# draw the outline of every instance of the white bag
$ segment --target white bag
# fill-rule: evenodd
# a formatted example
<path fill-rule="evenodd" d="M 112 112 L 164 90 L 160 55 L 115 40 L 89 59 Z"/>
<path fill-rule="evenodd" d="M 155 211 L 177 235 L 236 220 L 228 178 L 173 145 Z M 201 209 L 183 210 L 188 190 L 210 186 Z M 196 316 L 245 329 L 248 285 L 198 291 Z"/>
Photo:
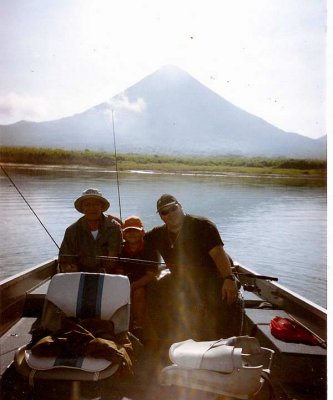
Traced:
<path fill-rule="evenodd" d="M 211 341 L 197 342 L 191 339 L 171 345 L 169 352 L 170 360 L 175 364 L 183 368 L 196 369 L 202 369 L 227 373 L 231 372 L 235 369 L 245 368 L 245 364 L 248 364 L 250 355 L 256 355 L 261 353 L 261 349 L 259 344 L 255 338 L 247 336 L 240 337 L 233 337 L 216 341 Z"/>

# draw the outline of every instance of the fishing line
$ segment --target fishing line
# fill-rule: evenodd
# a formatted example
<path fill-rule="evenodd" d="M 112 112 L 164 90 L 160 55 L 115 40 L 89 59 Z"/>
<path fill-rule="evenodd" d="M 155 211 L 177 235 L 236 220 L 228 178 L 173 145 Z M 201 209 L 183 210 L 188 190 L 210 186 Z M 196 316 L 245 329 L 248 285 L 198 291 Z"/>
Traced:
<path fill-rule="evenodd" d="M 113 133 L 114 147 L 115 161 L 116 171 L 116 175 L 118 194 L 118 201 L 119 209 L 120 219 L 122 222 L 122 215 L 121 206 L 120 193 L 119 176 L 118 172 L 117 153 L 116 142 L 116 138 L 114 124 L 114 112 L 112 108 L 112 121 Z"/>
<path fill-rule="evenodd" d="M 48 230 L 38 216 L 31 206 L 12 179 L 11 178 L 2 165 L 0 165 L 1 168 L 5 175 L 9 180 L 17 191 L 28 206 L 46 232 L 49 236 L 53 242 L 57 247 L 59 250 L 59 246 L 58 245 Z"/>

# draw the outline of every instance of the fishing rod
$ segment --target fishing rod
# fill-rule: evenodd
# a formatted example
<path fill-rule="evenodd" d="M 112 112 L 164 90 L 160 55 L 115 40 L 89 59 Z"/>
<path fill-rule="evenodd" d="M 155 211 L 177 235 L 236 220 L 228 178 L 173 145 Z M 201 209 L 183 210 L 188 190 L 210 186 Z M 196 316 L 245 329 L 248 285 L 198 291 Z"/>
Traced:
<path fill-rule="evenodd" d="M 165 262 L 159 261 L 147 260 L 143 259 L 129 258 L 118 256 L 90 256 L 90 258 L 94 258 L 100 260 L 115 261 L 122 262 L 139 264 L 148 265 L 162 265 L 166 266 L 167 265 Z M 67 258 L 79 257 L 79 255 L 75 254 L 60 254 L 59 257 L 69 257 Z"/>
<path fill-rule="evenodd" d="M 258 275 L 251 273 L 249 273 L 235 272 L 236 275 L 239 275 L 251 278 L 266 280 L 274 281 L 278 281 L 278 279 L 277 277 L 273 277 L 264 275 Z"/>
<path fill-rule="evenodd" d="M 24 196 L 15 183 L 6 171 L 2 165 L 0 165 L 1 169 L 5 175 L 9 180 L 20 195 L 27 205 L 39 222 L 46 232 L 58 249 L 60 248 L 48 230 L 38 216 L 29 203 Z"/>
<path fill-rule="evenodd" d="M 157 265 L 164 268 L 161 269 L 167 269 L 168 267 L 166 262 L 160 261 L 156 261 L 141 259 L 130 258 L 117 256 L 95 256 L 94 258 L 98 259 L 99 260 L 114 261 L 126 263 L 130 263 L 146 265 Z M 244 276 L 251 278 L 263 280 L 278 281 L 277 277 L 268 276 L 264 275 L 258 275 L 251 273 L 239 273 L 235 271 L 234 270 L 235 275 L 239 275 Z M 65 254 L 61 254 L 60 257 L 79 257 L 79 255 Z"/>
<path fill-rule="evenodd" d="M 95 258 L 99 259 L 110 260 L 124 262 L 141 264 L 148 265 L 156 265 L 165 266 L 167 269 L 167 263 L 163 262 L 155 261 L 145 260 L 130 258 L 121 257 L 103 256 L 98 256 Z M 240 275 L 252 278 L 263 280 L 278 281 L 277 277 L 268 276 L 264 275 L 258 275 L 251 273 L 239 273 L 235 272 L 235 275 Z"/>
<path fill-rule="evenodd" d="M 106 260 L 107 260 L 132 263 L 147 265 L 168 265 L 164 262 L 141 259 L 130 258 L 113 256 L 96 256 L 97 259 Z"/>
<path fill-rule="evenodd" d="M 148 265 L 156 265 L 167 266 L 167 263 L 160 261 L 155 261 L 140 259 L 122 257 L 112 256 L 96 256 L 97 259 L 106 260 L 117 261 L 124 262 L 141 264 Z M 279 278 L 270 276 L 264 275 L 259 275 L 251 273 L 239 273 L 235 271 L 235 275 L 239 275 L 262 280 L 278 281 L 278 279 Z M 66 256 L 70 257 L 70 254 Z"/>
<path fill-rule="evenodd" d="M 112 108 L 112 124 L 113 132 L 114 150 L 115 157 L 116 175 L 117 184 L 118 196 L 118 201 L 119 209 L 120 219 L 122 222 L 122 213 L 121 208 L 120 191 L 119 178 L 118 169 L 117 154 L 116 141 L 115 131 L 114 124 L 114 112 Z"/>
<path fill-rule="evenodd" d="M 313 335 L 318 341 L 320 346 L 324 348 L 327 348 L 327 342 L 318 335 L 313 331 L 297 319 L 295 317 L 288 313 L 288 317 L 294 322 L 297 324 L 298 324 Z"/>

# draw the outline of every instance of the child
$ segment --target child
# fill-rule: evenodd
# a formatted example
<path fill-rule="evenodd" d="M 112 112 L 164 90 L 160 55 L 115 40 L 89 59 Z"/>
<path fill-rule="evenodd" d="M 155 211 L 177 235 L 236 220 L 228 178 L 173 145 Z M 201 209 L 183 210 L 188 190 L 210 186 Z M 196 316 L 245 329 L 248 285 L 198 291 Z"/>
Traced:
<path fill-rule="evenodd" d="M 123 231 L 124 244 L 119 257 L 129 259 L 128 261 L 122 260 L 120 264 L 121 273 L 129 277 L 131 288 L 131 331 L 140 338 L 145 317 L 146 305 L 146 285 L 157 278 L 158 272 L 158 265 L 159 257 L 156 251 L 149 249 L 144 239 L 145 234 L 143 224 L 140 218 L 136 216 L 131 216 L 125 220 L 122 227 Z M 148 261 L 146 264 L 140 260 Z"/>

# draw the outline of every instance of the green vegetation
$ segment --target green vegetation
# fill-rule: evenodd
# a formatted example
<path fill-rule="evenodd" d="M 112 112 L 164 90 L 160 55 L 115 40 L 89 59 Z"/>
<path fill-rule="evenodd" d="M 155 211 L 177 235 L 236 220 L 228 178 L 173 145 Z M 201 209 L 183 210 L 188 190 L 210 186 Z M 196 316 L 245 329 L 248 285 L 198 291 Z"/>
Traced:
<path fill-rule="evenodd" d="M 216 173 L 230 173 L 249 174 L 253 175 L 260 174 L 272 174 L 294 176 L 309 176 L 321 178 L 326 178 L 327 161 L 321 160 L 255 157 L 221 156 L 200 157 L 198 156 L 179 156 L 128 154 L 118 154 L 117 159 L 117 164 L 118 170 L 149 170 L 169 172 L 193 172 Z M 104 167 L 115 169 L 116 163 L 114 154 L 110 152 L 102 152 L 92 151 L 87 149 L 83 151 L 72 151 L 60 149 L 55 149 L 20 147 L 0 147 L 1 161 L 3 163 L 49 165 L 83 166 L 92 167 Z"/>

